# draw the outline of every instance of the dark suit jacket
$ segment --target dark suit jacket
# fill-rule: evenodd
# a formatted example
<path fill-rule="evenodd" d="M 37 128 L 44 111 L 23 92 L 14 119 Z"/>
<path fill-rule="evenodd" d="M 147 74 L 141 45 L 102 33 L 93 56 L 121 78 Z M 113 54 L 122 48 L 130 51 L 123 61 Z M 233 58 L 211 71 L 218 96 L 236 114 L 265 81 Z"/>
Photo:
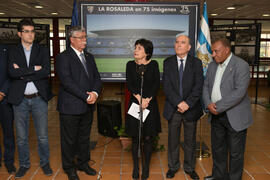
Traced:
<path fill-rule="evenodd" d="M 50 60 L 48 48 L 39 45 L 35 43 L 32 46 L 30 58 L 29 67 L 28 68 L 26 58 L 22 44 L 21 43 L 16 46 L 10 49 L 9 52 L 8 68 L 8 72 L 11 78 L 11 82 L 9 91 L 8 100 L 11 104 L 17 105 L 20 104 L 24 96 L 24 93 L 27 83 L 32 81 L 38 90 L 38 92 L 45 101 L 49 101 L 53 96 L 50 88 L 48 78 L 49 80 L 50 68 Z M 36 72 L 33 67 L 37 65 L 42 66 L 42 69 Z M 14 63 L 20 67 L 16 70 L 13 66 Z"/>
<path fill-rule="evenodd" d="M 202 64 L 200 60 L 192 56 L 188 55 L 184 69 L 183 78 L 183 100 L 181 100 L 179 86 L 179 75 L 177 59 L 176 55 L 168 57 L 164 62 L 163 81 L 163 87 L 166 98 L 165 102 L 163 114 L 165 119 L 170 120 L 175 112 L 177 111 L 177 106 L 181 101 L 185 101 L 189 105 L 189 109 L 184 113 L 184 117 L 189 121 L 195 121 L 199 119 L 203 113 L 201 104 L 200 99 L 202 94 L 203 80 L 204 82 L 203 75 L 203 71 Z"/>
<path fill-rule="evenodd" d="M 60 113 L 67 114 L 81 114 L 86 112 L 90 110 L 94 110 L 94 105 L 88 105 L 86 101 L 88 97 L 87 92 L 96 91 L 99 95 L 101 88 L 101 81 L 100 76 L 95 63 L 94 56 L 84 51 L 88 72 L 90 77 L 88 77 L 80 60 L 75 51 L 69 46 L 65 51 L 59 54 L 56 58 L 56 71 L 58 76 L 60 80 L 60 86 L 57 109 Z"/>
<path fill-rule="evenodd" d="M 6 97 L 4 97 L 4 98 L 0 103 L 1 104 L 6 104 L 6 102 L 9 86 L 9 79 L 7 71 L 7 63 L 8 55 L 8 51 L 6 47 L 2 45 L 0 45 L 0 92 L 1 92 L 5 93 Z"/>

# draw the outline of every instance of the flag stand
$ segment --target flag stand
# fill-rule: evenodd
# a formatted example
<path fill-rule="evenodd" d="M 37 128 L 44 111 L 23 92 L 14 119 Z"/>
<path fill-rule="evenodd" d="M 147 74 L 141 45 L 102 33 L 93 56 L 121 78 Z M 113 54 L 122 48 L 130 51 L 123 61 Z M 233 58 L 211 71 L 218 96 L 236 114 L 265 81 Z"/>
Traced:
<path fill-rule="evenodd" d="M 202 119 L 203 121 L 206 117 L 207 119 L 207 114 L 204 114 L 200 119 L 200 136 L 199 145 L 198 143 L 199 147 L 197 147 L 197 142 L 196 145 L 196 158 L 202 159 L 203 158 L 209 158 L 210 156 L 210 152 L 209 154 L 208 149 L 207 147 L 203 141 L 202 124 Z"/>

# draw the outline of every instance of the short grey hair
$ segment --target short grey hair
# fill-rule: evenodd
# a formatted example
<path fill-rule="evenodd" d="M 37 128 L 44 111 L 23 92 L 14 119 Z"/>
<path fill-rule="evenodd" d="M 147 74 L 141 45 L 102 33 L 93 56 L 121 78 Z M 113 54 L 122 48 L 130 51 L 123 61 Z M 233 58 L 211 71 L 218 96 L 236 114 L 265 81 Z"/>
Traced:
<path fill-rule="evenodd" d="M 75 26 L 71 27 L 68 31 L 68 35 L 69 39 L 71 37 L 73 37 L 74 33 L 77 32 L 86 32 L 85 28 L 81 26 Z"/>
<path fill-rule="evenodd" d="M 190 39 L 189 36 L 182 34 L 178 33 L 180 34 L 177 34 L 175 39 L 175 41 L 178 37 L 183 36 L 187 37 L 189 45 L 191 45 Z"/>

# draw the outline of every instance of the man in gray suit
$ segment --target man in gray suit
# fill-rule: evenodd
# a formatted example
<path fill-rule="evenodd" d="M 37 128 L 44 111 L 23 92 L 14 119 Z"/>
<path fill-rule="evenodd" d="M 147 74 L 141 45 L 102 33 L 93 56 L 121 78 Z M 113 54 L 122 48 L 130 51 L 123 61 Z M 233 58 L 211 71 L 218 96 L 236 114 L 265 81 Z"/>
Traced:
<path fill-rule="evenodd" d="M 203 88 L 203 99 L 205 105 L 209 111 L 209 120 L 211 123 L 211 137 L 213 160 L 212 176 L 205 177 L 204 180 L 215 180 L 219 179 L 230 180 L 242 180 L 242 174 L 244 161 L 245 141 L 246 143 L 247 128 L 253 123 L 250 102 L 247 91 L 249 84 L 250 77 L 249 66 L 244 60 L 231 53 L 230 43 L 226 38 L 216 40 L 212 44 L 212 48 L 214 61 L 209 64 L 207 73 Z"/>

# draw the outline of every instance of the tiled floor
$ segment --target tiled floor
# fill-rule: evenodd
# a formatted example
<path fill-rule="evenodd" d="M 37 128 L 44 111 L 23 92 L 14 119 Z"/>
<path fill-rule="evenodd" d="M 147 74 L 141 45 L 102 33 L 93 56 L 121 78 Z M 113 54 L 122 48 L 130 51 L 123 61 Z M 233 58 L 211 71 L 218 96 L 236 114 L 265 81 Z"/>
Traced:
<path fill-rule="evenodd" d="M 255 122 L 248 130 L 248 135 L 246 147 L 245 162 L 243 177 L 243 180 L 270 180 L 270 111 L 259 105 L 252 105 L 252 111 Z M 99 135 L 97 131 L 97 119 L 95 114 L 94 122 L 92 127 L 91 140 L 98 142 L 95 149 L 91 151 L 91 160 L 90 165 L 96 169 L 100 174 L 96 176 L 88 176 L 81 172 L 78 173 L 81 180 L 91 179 L 110 180 L 127 180 L 131 179 L 132 167 L 132 162 L 131 153 L 122 149 L 119 140 Z M 41 180 L 50 179 L 61 180 L 68 179 L 61 168 L 59 125 L 58 114 L 56 110 L 56 104 L 57 96 L 49 102 L 49 134 L 50 152 L 51 156 L 50 161 L 52 168 L 54 172 L 52 176 L 48 177 L 44 176 L 39 166 L 39 158 L 37 152 L 36 136 L 33 127 L 33 123 L 30 123 L 30 133 L 29 131 L 31 158 L 31 167 L 29 171 L 22 180 L 26 180 L 30 179 L 35 180 Z M 151 161 L 150 174 L 149 180 L 165 180 L 167 168 L 167 150 L 163 152 L 154 153 Z M 100 100 L 115 99 L 122 102 L 122 109 L 124 109 L 124 96 L 118 93 L 123 91 L 124 87 L 117 84 L 112 84 L 108 83 L 103 86 L 103 90 Z M 196 170 L 201 178 L 211 174 L 212 159 L 210 158 L 197 159 Z M 202 118 L 202 128 L 203 140 L 210 149 L 210 127 L 205 118 Z M 167 148 L 167 122 L 162 118 L 162 132 L 160 135 L 160 144 L 164 144 Z M 14 175 L 9 175 L 4 167 L 0 168 L 0 180 L 14 179 Z M 181 168 L 176 175 L 174 179 L 181 179 L 185 180 L 190 179 Z M 161 90 L 159 94 L 159 104 L 161 115 L 164 102 L 164 96 Z M 264 97 L 269 98 L 270 94 L 270 89 L 264 86 Z M 253 97 L 254 87 L 250 88 L 251 95 Z M 18 163 L 17 152 L 16 153 L 16 167 L 18 167 Z M 181 162 L 183 159 L 183 153 L 181 149 Z M 2 144 L 2 131 L 0 136 Z M 198 132 L 200 127 L 198 123 Z M 199 141 L 199 134 L 197 139 Z"/>

